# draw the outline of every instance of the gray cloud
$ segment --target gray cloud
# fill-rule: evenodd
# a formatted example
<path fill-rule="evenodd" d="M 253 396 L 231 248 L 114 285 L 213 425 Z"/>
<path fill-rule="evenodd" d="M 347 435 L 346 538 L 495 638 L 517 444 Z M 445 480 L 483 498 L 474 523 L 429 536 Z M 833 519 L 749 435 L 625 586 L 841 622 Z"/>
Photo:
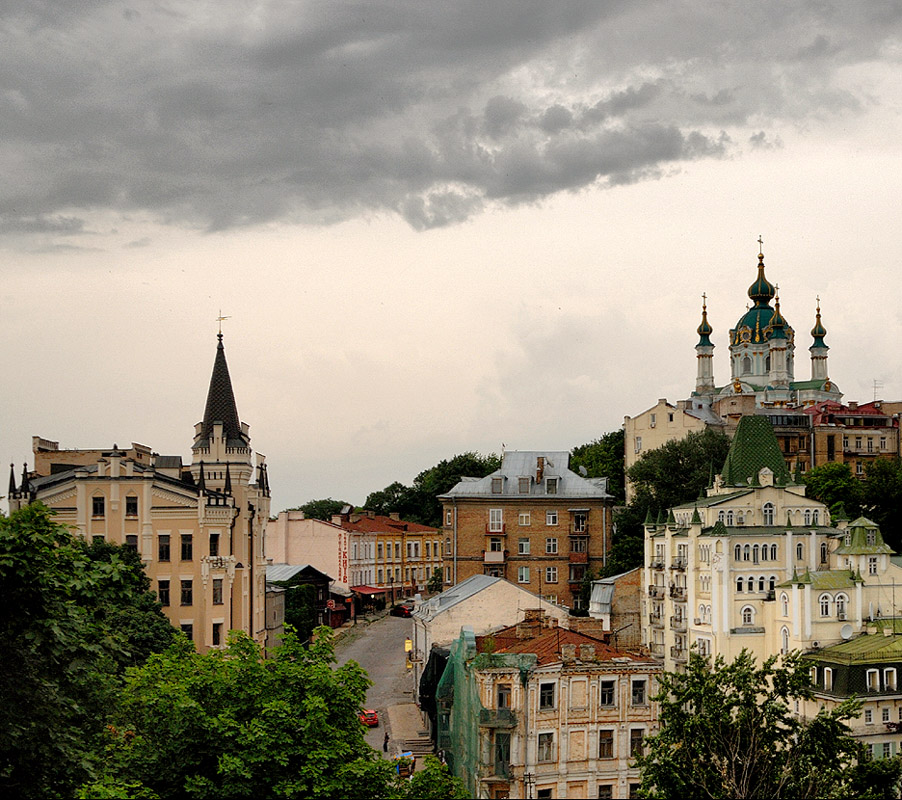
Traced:
<path fill-rule="evenodd" d="M 97 1 L 74 4 L 11 2 L 0 24 L 1 120 L 0 233 L 78 234 L 91 211 L 149 212 L 168 223 L 219 229 L 281 219 L 327 222 L 385 210 L 397 212 L 418 229 L 458 223 L 492 205 L 514 205 L 593 185 L 614 185 L 661 176 L 677 163 L 732 154 L 737 141 L 760 147 L 779 143 L 770 126 L 840 113 L 864 113 L 870 100 L 833 81 L 843 67 L 879 59 L 885 44 L 900 33 L 897 4 L 760 3 L 753 13 L 739 1 L 702 9 L 693 3 L 341 3 L 276 4 L 254 8 L 229 0 L 210 6 L 173 0 L 149 6 Z"/>

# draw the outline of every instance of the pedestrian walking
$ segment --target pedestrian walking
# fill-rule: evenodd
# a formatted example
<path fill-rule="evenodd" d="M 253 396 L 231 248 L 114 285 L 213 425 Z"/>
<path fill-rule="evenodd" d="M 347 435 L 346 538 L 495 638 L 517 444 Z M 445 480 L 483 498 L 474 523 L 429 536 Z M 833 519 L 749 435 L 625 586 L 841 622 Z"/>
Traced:
<path fill-rule="evenodd" d="M 383 752 L 387 752 L 388 751 L 389 739 L 389 735 L 387 731 L 386 731 L 384 736 L 383 747 Z"/>

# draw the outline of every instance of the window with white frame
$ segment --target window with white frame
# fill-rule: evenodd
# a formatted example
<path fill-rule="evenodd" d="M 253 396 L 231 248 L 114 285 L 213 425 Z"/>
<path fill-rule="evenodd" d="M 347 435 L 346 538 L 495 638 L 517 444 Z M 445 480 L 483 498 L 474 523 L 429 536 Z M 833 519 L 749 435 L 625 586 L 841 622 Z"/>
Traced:
<path fill-rule="evenodd" d="M 546 567 L 545 574 L 545 579 L 546 583 L 557 583 L 558 577 L 558 567 Z"/>
<path fill-rule="evenodd" d="M 763 510 L 764 525 L 770 526 L 774 525 L 775 513 L 775 508 L 772 502 L 764 503 Z"/>
<path fill-rule="evenodd" d="M 546 537 L 546 554 L 558 554 L 558 541 L 557 537 Z"/>
<path fill-rule="evenodd" d="M 531 525 L 530 511 L 520 511 L 518 515 L 518 525 L 522 527 L 529 526 Z"/>
<path fill-rule="evenodd" d="M 839 593 L 835 599 L 835 603 L 837 618 L 842 620 L 846 619 L 848 598 L 845 594 Z"/>
<path fill-rule="evenodd" d="M 529 494 L 530 488 L 530 478 L 527 476 L 519 476 L 518 479 L 518 492 L 521 494 Z"/>
<path fill-rule="evenodd" d="M 499 532 L 503 531 L 503 509 L 497 508 L 489 509 L 489 530 L 492 532 Z"/>
<path fill-rule="evenodd" d="M 796 556 L 797 560 L 804 560 L 804 547 L 803 543 L 799 542 L 796 546 Z"/>
<path fill-rule="evenodd" d="M 826 617 L 830 616 L 831 595 L 827 594 L 822 594 L 819 598 L 820 617 Z"/>
<path fill-rule="evenodd" d="M 558 510 L 546 510 L 546 526 L 554 526 L 558 525 Z"/>
<path fill-rule="evenodd" d="M 518 583 L 525 584 L 530 583 L 530 568 L 527 566 L 518 566 Z"/>
<path fill-rule="evenodd" d="M 537 742 L 538 746 L 537 757 L 537 762 L 550 762 L 554 760 L 554 736 L 553 732 L 539 732 Z"/>
<path fill-rule="evenodd" d="M 806 509 L 803 514 L 804 520 L 804 525 L 807 526 L 811 524 L 811 509 Z"/>
<path fill-rule="evenodd" d="M 878 572 L 878 558 L 873 556 L 872 556 L 868 558 L 868 571 L 870 575 L 876 575 Z"/>
<path fill-rule="evenodd" d="M 873 716 L 872 709 L 868 708 L 864 710 L 864 720 L 865 724 L 873 724 Z"/>
<path fill-rule="evenodd" d="M 453 524 L 453 513 L 451 509 L 447 509 L 445 513 L 445 525 L 449 527 Z"/>
<path fill-rule="evenodd" d="M 739 593 L 743 592 L 744 588 L 744 579 L 741 575 L 737 579 L 737 592 Z"/>
<path fill-rule="evenodd" d="M 531 546 L 530 539 L 527 537 L 520 537 L 518 540 L 518 555 L 530 555 Z"/>
<path fill-rule="evenodd" d="M 785 655 L 789 653 L 789 632 L 788 628 L 784 627 L 781 630 L 781 654 Z"/>
<path fill-rule="evenodd" d="M 825 691 L 831 691 L 833 687 L 833 670 L 829 667 L 825 667 L 823 670 L 823 686 Z"/>
<path fill-rule="evenodd" d="M 866 680 L 867 690 L 870 692 L 874 692 L 879 691 L 880 687 L 879 674 L 879 670 L 875 669 L 868 669 L 866 672 Z"/>
<path fill-rule="evenodd" d="M 771 547 L 771 558 L 772 562 L 777 560 L 777 555 L 778 551 L 777 546 L 776 544 L 772 544 Z"/>
<path fill-rule="evenodd" d="M 890 707 L 884 707 L 881 709 L 882 713 L 882 722 L 886 723 L 890 722 Z"/>
<path fill-rule="evenodd" d="M 559 478 L 557 477 L 548 477 L 546 480 L 546 494 L 553 495 L 558 494 Z"/>
<path fill-rule="evenodd" d="M 884 686 L 887 691 L 896 691 L 897 685 L 897 672 L 895 668 L 886 668 L 884 671 Z"/>
<path fill-rule="evenodd" d="M 753 607 L 746 605 L 741 610 L 741 618 L 743 626 L 750 626 L 754 624 L 755 611 Z"/>
<path fill-rule="evenodd" d="M 743 548 L 743 561 L 750 561 L 750 557 L 751 553 L 750 545 L 746 544 Z"/>

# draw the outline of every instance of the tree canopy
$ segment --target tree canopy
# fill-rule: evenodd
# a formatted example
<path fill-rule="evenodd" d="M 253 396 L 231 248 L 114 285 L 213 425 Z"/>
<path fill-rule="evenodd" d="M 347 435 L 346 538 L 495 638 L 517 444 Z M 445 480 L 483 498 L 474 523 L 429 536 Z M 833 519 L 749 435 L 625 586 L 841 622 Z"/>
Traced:
<path fill-rule="evenodd" d="M 54 522 L 47 507 L 35 503 L 0 519 L 0 684 L 3 688 L 3 701 L 0 705 L 0 789 L 6 797 L 69 797 L 77 785 L 92 776 L 95 755 L 100 747 L 107 711 L 118 691 L 119 677 L 128 665 L 140 664 L 150 653 L 168 646 L 175 634 L 154 596 L 148 592 L 149 582 L 135 553 L 106 543 L 88 546 L 65 527 Z"/>
<path fill-rule="evenodd" d="M 334 500 L 330 497 L 325 499 L 311 500 L 302 505 L 286 509 L 288 511 L 302 511 L 306 518 L 330 521 L 332 516 L 339 513 L 345 505 L 352 505 L 340 500 Z"/>
<path fill-rule="evenodd" d="M 622 502 L 624 498 L 624 433 L 622 429 L 607 433 L 593 441 L 573 448 L 570 457 L 569 468 L 577 473 L 580 466 L 585 468 L 589 478 L 608 477 L 608 492 L 614 496 L 616 502 Z"/>
<path fill-rule="evenodd" d="M 826 504 L 832 517 L 837 517 L 840 512 L 852 520 L 861 514 L 864 495 L 863 482 L 854 476 L 848 464 L 839 462 L 831 462 L 811 469 L 803 477 L 807 495 Z"/>
<path fill-rule="evenodd" d="M 363 705 L 370 680 L 355 661 L 336 667 L 330 628 L 318 628 L 314 642 L 306 649 L 291 629 L 270 659 L 262 660 L 259 647 L 243 633 L 231 632 L 227 648 L 198 655 L 186 639 L 130 672 L 111 723 L 104 777 L 82 789 L 84 797 L 114 796 L 209 797 L 360 798 L 461 797 L 460 786 L 436 761 L 414 782 L 399 781 L 390 761 L 385 761 L 367 745 L 357 714 Z"/>
<path fill-rule="evenodd" d="M 441 504 L 436 497 L 448 491 L 465 476 L 474 477 L 483 477 L 500 468 L 500 458 L 494 454 L 483 456 L 474 452 L 467 452 L 455 456 L 419 473 L 410 488 L 399 482 L 392 483 L 383 490 L 371 493 L 366 499 L 365 508 L 386 515 L 395 511 L 405 520 L 439 528 L 442 523 Z"/>
<path fill-rule="evenodd" d="M 770 658 L 760 664 L 745 650 L 730 664 L 719 656 L 713 663 L 693 652 L 685 673 L 665 673 L 660 679 L 660 692 L 654 699 L 660 703 L 660 732 L 646 740 L 646 748 L 636 761 L 641 771 L 643 795 L 652 798 L 786 798 L 897 797 L 902 767 L 902 761 L 870 762 L 864 745 L 850 736 L 847 721 L 858 715 L 860 703 L 851 699 L 804 722 L 790 709 L 794 701 L 812 698 L 807 665 L 799 654 Z"/>

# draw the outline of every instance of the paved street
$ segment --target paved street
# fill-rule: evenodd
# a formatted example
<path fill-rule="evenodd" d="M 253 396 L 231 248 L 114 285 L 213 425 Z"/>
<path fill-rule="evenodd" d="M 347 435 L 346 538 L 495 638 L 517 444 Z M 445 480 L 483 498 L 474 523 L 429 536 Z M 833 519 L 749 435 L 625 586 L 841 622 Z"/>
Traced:
<path fill-rule="evenodd" d="M 357 661 L 368 673 L 373 683 L 368 692 L 366 707 L 376 709 L 380 717 L 380 725 L 369 730 L 366 737 L 369 744 L 381 753 L 385 731 L 386 709 L 389 705 L 412 702 L 413 678 L 405 666 L 406 658 L 404 647 L 405 638 L 411 635 L 412 621 L 408 618 L 386 616 L 378 621 L 368 624 L 361 624 L 344 634 L 335 647 L 339 664 L 351 660 Z"/>

